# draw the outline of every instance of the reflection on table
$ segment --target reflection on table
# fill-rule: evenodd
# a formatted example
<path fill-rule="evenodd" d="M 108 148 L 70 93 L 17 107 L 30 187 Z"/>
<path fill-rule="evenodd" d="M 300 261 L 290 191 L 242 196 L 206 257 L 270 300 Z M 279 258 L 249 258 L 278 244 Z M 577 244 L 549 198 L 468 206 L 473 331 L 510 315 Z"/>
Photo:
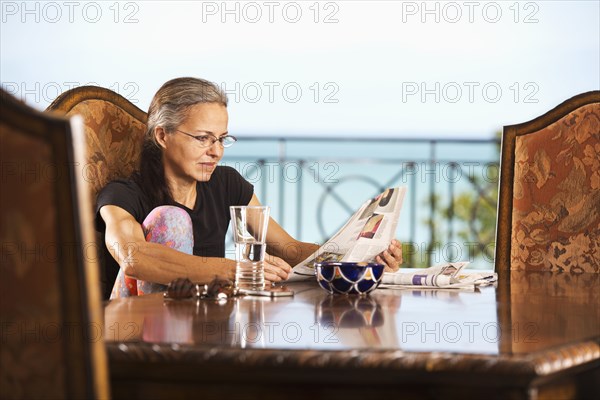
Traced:
<path fill-rule="evenodd" d="M 189 396 L 196 390 L 214 390 L 214 395 L 221 395 L 219 380 L 235 383 L 230 389 L 232 397 L 238 395 L 238 390 L 263 396 L 262 384 L 302 393 L 306 385 L 343 385 L 341 391 L 350 395 L 371 393 L 373 381 L 387 383 L 379 392 L 414 389 L 415 393 L 422 393 L 433 384 L 444 393 L 460 387 L 460 393 L 481 393 L 482 385 L 502 398 L 530 398 L 533 393 L 554 393 L 558 385 L 569 394 L 597 390 L 596 377 L 600 372 L 600 337 L 599 276 L 595 274 L 572 275 L 512 271 L 510 281 L 499 281 L 497 287 L 485 287 L 473 292 L 456 290 L 406 290 L 378 289 L 366 297 L 329 295 L 312 281 L 289 284 L 288 288 L 295 291 L 295 296 L 288 298 L 239 297 L 223 302 L 212 300 L 165 300 L 161 294 L 110 301 L 105 310 L 105 333 L 115 394 L 157 395 L 149 387 L 168 388 Z M 327 382 L 318 380 L 327 375 Z"/>
<path fill-rule="evenodd" d="M 288 285 L 296 294 L 290 298 L 236 297 L 224 302 L 212 300 L 166 300 L 159 294 L 111 301 L 106 308 L 106 340 L 111 341 L 231 346 L 237 348 L 321 349 L 400 349 L 406 351 L 440 351 L 477 354 L 526 353 L 599 336 L 600 326 L 598 277 L 592 274 L 556 276 L 513 272 L 510 299 L 497 299 L 497 288 L 486 287 L 474 292 L 451 290 L 402 290 L 380 289 L 365 297 L 330 295 L 311 282 Z"/>

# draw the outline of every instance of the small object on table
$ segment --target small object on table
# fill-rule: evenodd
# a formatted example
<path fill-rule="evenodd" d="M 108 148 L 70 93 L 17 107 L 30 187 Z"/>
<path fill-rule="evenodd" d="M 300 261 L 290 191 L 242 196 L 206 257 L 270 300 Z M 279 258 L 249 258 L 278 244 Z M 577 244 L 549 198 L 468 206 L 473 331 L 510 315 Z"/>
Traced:
<path fill-rule="evenodd" d="M 285 287 L 277 288 L 271 288 L 271 290 L 259 290 L 237 289 L 233 281 L 216 276 L 211 282 L 205 285 L 195 284 L 187 278 L 178 278 L 170 282 L 164 295 L 164 299 L 170 299 L 174 300 L 194 298 L 199 299 L 214 299 L 220 302 L 227 301 L 228 298 L 240 295 L 276 297 L 284 297 L 293 296 L 294 292 L 286 289 Z"/>
<path fill-rule="evenodd" d="M 268 297 L 272 298 L 281 297 L 294 297 L 294 292 L 290 290 L 272 288 L 270 289 L 261 290 L 243 289 L 238 289 L 238 293 L 242 295 L 253 296 Z"/>
<path fill-rule="evenodd" d="M 206 298 L 221 300 L 225 300 L 237 294 L 234 283 L 230 280 L 216 276 L 211 282 L 205 285 L 194 284 L 187 278 L 177 278 L 170 282 L 164 295 L 165 298 L 170 299 Z"/>
<path fill-rule="evenodd" d="M 176 299 L 184 299 L 199 296 L 199 285 L 194 284 L 187 278 L 177 278 L 170 282 L 164 295 L 165 298 Z"/>
<path fill-rule="evenodd" d="M 237 291 L 234 284 L 231 280 L 216 277 L 207 285 L 205 285 L 205 291 L 206 297 L 210 298 L 214 298 L 220 300 L 229 298 L 236 295 Z"/>

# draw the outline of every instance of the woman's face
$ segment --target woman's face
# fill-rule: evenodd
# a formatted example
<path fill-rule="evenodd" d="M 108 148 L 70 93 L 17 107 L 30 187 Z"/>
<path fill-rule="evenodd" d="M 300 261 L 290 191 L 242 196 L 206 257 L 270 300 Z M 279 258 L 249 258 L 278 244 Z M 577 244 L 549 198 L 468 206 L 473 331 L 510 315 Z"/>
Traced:
<path fill-rule="evenodd" d="M 202 147 L 199 141 L 183 133 L 195 136 L 208 136 L 212 139 L 218 139 L 227 134 L 228 118 L 227 108 L 220 103 L 200 103 L 190 107 L 186 120 L 174 132 L 158 134 L 159 143 L 162 136 L 164 166 L 166 175 L 170 175 L 177 179 L 186 179 L 198 181 L 208 181 L 223 155 L 223 146 L 217 141 L 207 147 Z"/>

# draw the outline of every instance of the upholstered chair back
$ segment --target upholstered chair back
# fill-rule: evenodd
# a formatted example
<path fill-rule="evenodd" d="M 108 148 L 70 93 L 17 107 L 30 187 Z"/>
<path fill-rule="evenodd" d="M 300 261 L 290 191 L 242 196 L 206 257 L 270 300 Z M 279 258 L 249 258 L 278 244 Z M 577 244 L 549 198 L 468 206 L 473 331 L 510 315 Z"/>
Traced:
<path fill-rule="evenodd" d="M 87 144 L 87 161 L 84 167 L 84 177 L 89 183 L 92 198 L 95 202 L 97 193 L 111 180 L 128 177 L 137 167 L 139 162 L 142 140 L 146 130 L 147 115 L 124 97 L 108 89 L 91 86 L 85 86 L 70 90 L 62 94 L 48 107 L 47 111 L 55 111 L 63 113 L 68 116 L 79 115 L 83 118 L 84 127 Z"/>
<path fill-rule="evenodd" d="M 572 98 L 546 114 L 527 123 L 505 127 L 503 136 L 501 174 L 496 263 L 498 269 L 581 272 L 600 273 L 600 91 L 583 94 Z"/>
<path fill-rule="evenodd" d="M 63 93 L 48 107 L 47 111 L 70 116 L 78 115 L 82 118 L 87 146 L 87 157 L 83 166 L 83 176 L 89 185 L 91 204 L 94 209 L 98 192 L 109 182 L 118 178 L 127 178 L 138 167 L 141 151 L 142 142 L 146 129 L 147 115 L 122 96 L 108 89 L 92 86 L 86 86 L 73 89 Z M 98 251 L 102 297 L 108 299 L 118 271 L 107 262 L 107 257 L 112 257 L 108 252 L 101 232 L 96 232 L 96 244 Z"/>
<path fill-rule="evenodd" d="M 94 241 L 92 213 L 87 183 L 82 176 L 82 166 L 85 161 L 85 142 L 81 120 L 49 116 L 31 109 L 0 89 L 0 155 L 2 175 L 0 194 L 0 240 L 2 244 L 0 271 L 0 316 L 2 328 L 2 341 L 0 355 L 0 398 L 107 398 L 109 394 L 102 313 Z"/>

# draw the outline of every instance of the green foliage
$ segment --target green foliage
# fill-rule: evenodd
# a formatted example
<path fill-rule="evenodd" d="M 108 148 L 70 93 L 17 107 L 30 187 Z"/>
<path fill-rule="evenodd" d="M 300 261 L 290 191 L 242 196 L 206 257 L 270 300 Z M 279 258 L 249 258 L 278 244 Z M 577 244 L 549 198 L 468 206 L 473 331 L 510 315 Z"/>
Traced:
<path fill-rule="evenodd" d="M 412 266 L 418 268 L 427 267 L 436 263 L 431 261 L 429 255 L 441 250 L 449 240 L 457 242 L 463 249 L 471 251 L 469 255 L 463 254 L 462 259 L 476 260 L 478 259 L 493 260 L 494 256 L 499 175 L 499 168 L 491 168 L 488 164 L 487 174 L 484 178 L 481 174 L 474 174 L 468 177 L 472 190 L 468 190 L 455 194 L 450 204 L 441 202 L 439 195 L 435 194 L 427 198 L 423 205 L 430 208 L 433 201 L 434 211 L 430 218 L 425 219 L 421 222 L 430 229 L 431 235 L 427 250 L 427 256 L 413 259 Z M 498 159 L 494 162 L 497 167 L 500 154 L 500 146 L 498 143 Z M 501 132 L 496 132 L 496 139 L 501 138 Z M 457 259 L 445 259 L 442 261 L 460 261 Z M 448 258 L 448 253 L 443 255 Z"/>

